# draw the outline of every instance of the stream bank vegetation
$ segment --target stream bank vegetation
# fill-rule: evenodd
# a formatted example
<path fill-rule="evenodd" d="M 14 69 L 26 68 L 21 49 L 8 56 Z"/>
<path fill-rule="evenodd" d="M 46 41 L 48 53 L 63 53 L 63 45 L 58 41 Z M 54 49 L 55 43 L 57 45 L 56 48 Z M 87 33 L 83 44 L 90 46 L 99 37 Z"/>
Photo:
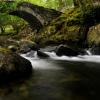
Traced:
<path fill-rule="evenodd" d="M 75 44 L 84 45 L 84 43 L 92 45 L 94 42 L 99 43 L 99 39 L 100 40 L 98 36 L 98 30 L 94 29 L 97 31 L 94 32 L 93 28 L 92 29 L 93 31 L 91 32 L 91 27 L 95 27 L 96 27 L 100 20 L 99 19 L 100 15 L 99 14 L 100 9 L 100 5 L 99 1 L 95 1 L 91 0 L 92 1 L 82 0 L 84 1 L 78 0 L 60 0 L 56 1 L 52 0 L 43 1 L 39 0 L 38 1 L 34 0 L 22 0 L 24 1 L 17 0 L 19 1 L 5 2 L 0 2 L 2 3 L 0 6 L 0 36 L 10 37 L 12 39 L 18 39 L 16 40 L 24 39 L 31 40 L 40 44 L 44 44 L 43 45 L 47 43 L 47 44 L 54 43 L 62 43 L 66 42 L 71 43 L 72 41 L 72 45 L 74 42 Z M 8 15 L 8 13 L 12 11 L 17 9 L 17 4 L 21 2 L 28 2 L 36 4 L 40 6 L 42 6 L 50 8 L 55 9 L 62 12 L 62 14 L 58 17 L 54 19 L 52 19 L 52 21 L 43 27 L 38 33 L 32 30 L 29 25 L 26 21 L 18 17 Z M 98 37 L 97 39 L 94 38 Z"/>

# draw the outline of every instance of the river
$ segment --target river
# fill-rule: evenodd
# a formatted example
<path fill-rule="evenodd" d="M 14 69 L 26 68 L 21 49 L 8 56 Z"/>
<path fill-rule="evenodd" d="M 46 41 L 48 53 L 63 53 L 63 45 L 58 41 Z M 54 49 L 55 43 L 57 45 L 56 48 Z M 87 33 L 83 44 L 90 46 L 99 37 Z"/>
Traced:
<path fill-rule="evenodd" d="M 15 84 L 10 84 L 6 86 L 0 88 L 0 100 L 95 100 L 100 100 L 100 94 L 99 96 L 100 87 L 100 83 L 99 79 L 100 75 L 100 56 L 86 55 L 82 56 L 80 55 L 76 57 L 69 57 L 65 56 L 59 57 L 53 52 L 48 52 L 44 51 L 51 57 L 45 59 L 43 58 L 39 58 L 36 53 L 32 52 L 26 54 L 22 54 L 23 57 L 31 61 L 33 68 L 34 71 L 33 72 L 32 76 L 28 79 L 24 81 L 19 82 Z"/>

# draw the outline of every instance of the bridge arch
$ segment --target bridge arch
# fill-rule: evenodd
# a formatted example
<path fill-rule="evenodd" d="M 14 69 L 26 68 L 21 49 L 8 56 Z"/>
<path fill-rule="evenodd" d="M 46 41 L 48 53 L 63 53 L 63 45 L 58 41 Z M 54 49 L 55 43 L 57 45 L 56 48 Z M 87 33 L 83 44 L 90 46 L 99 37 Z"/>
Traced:
<path fill-rule="evenodd" d="M 13 11 L 9 13 L 10 15 L 17 16 L 21 18 L 22 18 L 27 21 L 33 30 L 33 31 L 36 30 L 37 30 L 37 32 L 46 24 L 47 24 L 53 20 L 54 19 L 61 15 L 61 12 L 51 9 L 46 8 L 36 5 L 32 4 L 28 2 L 20 2 L 22 3 L 18 3 L 17 6 L 17 10 Z"/>
<path fill-rule="evenodd" d="M 33 14 L 36 18 L 37 16 L 38 21 L 39 19 L 40 21 L 43 25 L 50 22 L 54 19 L 60 16 L 61 14 L 62 13 L 53 9 L 45 8 L 41 6 L 36 5 L 28 2 L 20 2 L 22 3 L 18 3 L 17 7 L 19 10 L 22 9 L 20 10 L 24 9 L 29 8 L 31 9 L 31 14 Z"/>
<path fill-rule="evenodd" d="M 19 8 L 18 9 L 18 10 L 27 12 L 31 14 L 35 17 L 40 21 L 43 26 L 45 23 L 44 19 L 38 14 L 34 12 L 31 8 L 27 7 L 23 7 L 25 8 L 21 7 Z"/>
<path fill-rule="evenodd" d="M 8 14 L 10 15 L 17 16 L 24 19 L 24 20 L 28 22 L 33 31 L 36 30 L 37 30 L 37 32 L 43 27 L 42 23 L 34 16 L 31 14 L 25 11 L 21 10 L 15 10 L 17 11 L 13 11 Z"/>

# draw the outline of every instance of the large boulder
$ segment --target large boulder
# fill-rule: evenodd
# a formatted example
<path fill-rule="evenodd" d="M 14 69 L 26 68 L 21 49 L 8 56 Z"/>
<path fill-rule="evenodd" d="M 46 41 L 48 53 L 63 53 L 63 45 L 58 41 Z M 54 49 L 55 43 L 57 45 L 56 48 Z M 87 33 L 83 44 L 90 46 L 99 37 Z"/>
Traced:
<path fill-rule="evenodd" d="M 32 66 L 30 62 L 26 59 L 15 53 L 14 53 L 8 49 L 2 48 L 0 48 L 0 82 L 9 82 L 13 80 L 24 78 L 28 76 L 32 73 Z"/>
<path fill-rule="evenodd" d="M 90 51 L 93 55 L 100 55 L 100 23 L 98 24 L 97 24 L 93 26 L 90 27 L 88 33 L 88 39 L 87 37 L 89 45 L 91 47 Z M 91 46 L 91 45 L 92 45 L 93 46 Z"/>
<path fill-rule="evenodd" d="M 66 45 L 59 45 L 56 49 L 55 51 L 58 56 L 66 55 L 67 56 L 75 56 L 79 55 L 79 52 L 73 49 Z"/>
<path fill-rule="evenodd" d="M 19 42 L 20 49 L 19 52 L 24 53 L 26 53 L 32 50 L 36 51 L 40 49 L 39 48 L 37 44 L 31 41 L 23 40 Z"/>
<path fill-rule="evenodd" d="M 96 25 L 90 27 L 88 32 L 88 36 L 87 39 L 90 46 L 91 46 L 92 43 L 93 45 L 92 44 L 93 48 L 95 44 L 96 47 L 99 43 L 100 44 L 100 24 L 96 24 Z M 100 46 L 100 45 L 99 45 L 99 46 Z"/>

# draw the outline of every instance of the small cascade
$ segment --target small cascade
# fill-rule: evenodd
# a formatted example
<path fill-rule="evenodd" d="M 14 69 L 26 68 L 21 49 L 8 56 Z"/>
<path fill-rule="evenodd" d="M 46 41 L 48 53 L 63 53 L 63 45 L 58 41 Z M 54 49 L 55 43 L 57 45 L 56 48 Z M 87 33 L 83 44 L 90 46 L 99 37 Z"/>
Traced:
<path fill-rule="evenodd" d="M 37 53 L 36 51 L 31 51 L 25 54 L 24 54 L 25 57 L 34 58 L 36 59 L 38 58 Z M 23 54 L 22 55 L 23 55 Z"/>
<path fill-rule="evenodd" d="M 21 56 L 29 60 L 31 63 L 34 69 L 38 69 L 49 70 L 47 69 L 52 70 L 60 70 L 64 68 L 58 67 L 60 66 L 55 63 L 54 62 L 52 59 L 46 59 L 42 58 L 44 59 L 38 57 L 37 54 L 36 50 L 35 52 L 30 52 L 25 54 L 21 54 Z M 53 52 L 52 54 L 45 52 L 50 56 L 50 55 L 53 56 Z M 51 58 L 52 57 L 50 57 L 50 58 Z"/>
<path fill-rule="evenodd" d="M 79 62 L 87 62 L 100 63 L 100 55 L 91 55 L 93 54 L 89 51 L 91 50 L 86 50 L 86 53 L 88 54 L 84 55 L 73 56 L 69 57 L 71 56 L 57 56 L 55 52 L 44 52 L 50 56 L 50 59 L 62 61 L 66 61 Z"/>
<path fill-rule="evenodd" d="M 89 51 L 91 50 L 86 50 L 86 53 L 91 56 L 93 54 Z"/>
<path fill-rule="evenodd" d="M 46 54 L 50 56 L 50 58 L 58 57 L 55 52 L 45 52 Z"/>
<path fill-rule="evenodd" d="M 67 56 L 57 56 L 55 52 L 54 51 L 50 52 L 49 51 L 47 52 L 43 51 L 45 52 L 42 52 L 46 54 L 50 57 L 46 58 L 39 57 L 38 58 L 37 53 L 36 51 L 32 51 L 25 54 L 21 54 L 21 56 L 27 59 L 32 63 L 33 67 L 33 68 L 38 69 L 58 69 L 56 70 L 61 69 L 57 63 L 60 61 L 63 62 L 61 61 L 67 62 L 65 61 L 69 62 L 67 61 L 74 62 L 87 62 L 96 63 L 100 63 L 100 56 L 98 55 L 92 55 L 90 51 L 88 50 L 86 50 L 87 55 L 86 53 L 86 55 L 71 56 L 73 57 Z"/>

